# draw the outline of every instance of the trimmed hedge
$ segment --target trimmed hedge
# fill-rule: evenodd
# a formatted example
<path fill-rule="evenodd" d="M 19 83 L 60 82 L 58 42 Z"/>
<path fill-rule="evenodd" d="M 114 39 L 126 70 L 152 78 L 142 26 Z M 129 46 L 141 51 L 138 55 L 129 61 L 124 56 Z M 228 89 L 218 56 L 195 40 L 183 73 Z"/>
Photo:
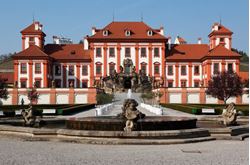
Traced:
<path fill-rule="evenodd" d="M 95 107 L 95 104 L 81 104 L 79 105 L 75 105 L 70 107 L 59 109 L 56 110 L 56 114 L 59 115 L 69 115 L 74 114 L 76 113 L 85 111 Z"/>
<path fill-rule="evenodd" d="M 184 112 L 188 113 L 193 114 L 199 115 L 202 114 L 202 108 L 210 108 L 215 109 L 215 114 L 218 115 L 222 114 L 223 110 L 224 108 L 225 110 L 226 105 L 214 104 L 162 104 L 163 107 L 165 107 L 173 109 Z M 249 106 L 247 105 L 236 105 L 236 108 L 237 112 L 240 111 L 246 116 L 250 115 L 249 114 Z"/>

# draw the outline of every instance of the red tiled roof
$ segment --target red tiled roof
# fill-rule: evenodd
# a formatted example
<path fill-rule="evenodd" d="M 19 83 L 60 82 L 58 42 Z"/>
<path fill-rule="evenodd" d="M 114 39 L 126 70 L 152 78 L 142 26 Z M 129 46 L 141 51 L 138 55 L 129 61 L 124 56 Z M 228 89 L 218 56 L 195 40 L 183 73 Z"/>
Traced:
<path fill-rule="evenodd" d="M 29 57 L 36 58 L 41 58 L 45 57 L 48 58 L 49 56 L 40 49 L 41 48 L 35 45 L 31 45 L 30 47 L 14 55 L 13 54 L 13 58 L 25 58 Z"/>
<path fill-rule="evenodd" d="M 15 82 L 14 81 L 14 73 L 12 72 L 6 72 L 4 73 L 0 73 L 0 78 L 2 79 L 6 79 L 7 80 L 6 83 L 9 83 L 7 84 Z"/>
<path fill-rule="evenodd" d="M 44 48 L 44 50 L 48 55 L 56 60 L 84 60 L 82 61 L 90 60 L 90 51 L 88 50 L 84 50 L 84 48 L 83 44 L 47 44 Z"/>
<path fill-rule="evenodd" d="M 179 37 L 177 37 L 180 43 L 182 44 L 183 43 L 187 43 L 186 40 L 178 36 Z"/>
<path fill-rule="evenodd" d="M 21 31 L 21 33 L 32 33 L 30 34 L 37 33 L 35 34 L 40 33 L 41 33 L 45 36 L 46 36 L 45 32 L 44 34 L 43 31 L 39 29 L 37 30 L 35 30 L 35 23 L 38 23 L 40 26 L 39 22 L 35 22 L 33 23 Z"/>
<path fill-rule="evenodd" d="M 209 50 L 209 46 L 206 44 L 180 44 L 175 45 L 172 45 L 171 50 L 169 51 L 167 51 L 167 57 L 166 61 L 170 61 L 181 60 L 185 61 L 192 60 L 199 60 L 206 55 Z"/>
<path fill-rule="evenodd" d="M 218 25 L 218 30 L 215 30 L 211 32 L 208 36 L 211 36 L 213 34 L 232 34 L 234 33 L 222 25 L 217 23 Z"/>
<path fill-rule="evenodd" d="M 128 39 L 126 40 L 133 39 L 161 39 L 166 40 L 167 38 L 160 34 L 159 33 L 159 29 L 153 29 L 143 22 L 112 22 L 102 29 L 98 29 L 94 35 L 87 38 L 90 40 L 93 39 Z M 107 36 L 103 36 L 103 30 L 107 30 L 109 31 L 109 35 Z M 129 30 L 131 31 L 131 35 L 129 36 L 125 36 L 125 30 Z M 148 36 L 147 33 L 148 30 L 152 30 L 153 31 L 153 35 L 152 36 Z"/>
<path fill-rule="evenodd" d="M 239 55 L 239 54 L 224 47 L 224 44 L 220 44 L 218 45 L 213 49 L 212 49 L 208 52 L 208 56 L 213 57 L 229 57 L 227 56 L 233 57 L 231 56 L 237 57 L 241 57 L 241 55 Z"/>

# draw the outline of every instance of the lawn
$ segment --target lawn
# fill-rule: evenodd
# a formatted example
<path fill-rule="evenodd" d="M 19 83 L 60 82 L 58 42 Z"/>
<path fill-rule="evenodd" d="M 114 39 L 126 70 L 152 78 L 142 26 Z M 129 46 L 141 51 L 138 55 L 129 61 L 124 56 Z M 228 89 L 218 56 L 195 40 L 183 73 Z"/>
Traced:
<path fill-rule="evenodd" d="M 220 114 L 222 113 L 223 109 L 225 109 L 226 105 L 216 104 L 162 104 L 163 107 L 165 107 L 173 109 L 184 112 L 192 114 L 197 114 L 197 115 L 201 114 L 202 107 L 203 108 L 208 108 L 215 109 L 215 113 L 219 115 Z M 249 114 L 249 106 L 248 104 L 245 104 L 241 105 L 236 105 L 236 110 L 238 111 L 242 111 L 245 116 L 248 116 Z"/>

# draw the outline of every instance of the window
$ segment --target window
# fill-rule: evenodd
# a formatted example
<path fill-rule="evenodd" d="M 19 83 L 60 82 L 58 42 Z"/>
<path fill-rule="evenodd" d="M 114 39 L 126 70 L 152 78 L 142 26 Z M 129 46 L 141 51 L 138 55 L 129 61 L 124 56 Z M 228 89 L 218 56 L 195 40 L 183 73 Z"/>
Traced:
<path fill-rule="evenodd" d="M 35 83 L 34 84 L 36 88 L 41 88 L 41 80 L 35 80 Z"/>
<path fill-rule="evenodd" d="M 199 87 L 199 83 L 200 85 L 199 81 L 194 81 L 194 87 Z"/>
<path fill-rule="evenodd" d="M 232 63 L 228 63 L 228 72 L 233 72 L 233 64 Z"/>
<path fill-rule="evenodd" d="M 41 64 L 40 63 L 36 63 L 35 66 L 35 73 L 40 74 L 41 72 Z"/>
<path fill-rule="evenodd" d="M 87 65 L 83 65 L 82 68 L 82 74 L 83 76 L 87 76 L 88 74 L 88 66 Z"/>
<path fill-rule="evenodd" d="M 96 48 L 96 57 L 102 57 L 102 53 L 101 48 Z"/>
<path fill-rule="evenodd" d="M 173 75 L 173 66 L 168 66 L 168 75 Z"/>
<path fill-rule="evenodd" d="M 130 50 L 130 48 L 125 48 L 125 57 L 131 57 Z"/>
<path fill-rule="evenodd" d="M 115 57 L 115 49 L 113 48 L 109 48 L 109 56 L 111 57 Z"/>
<path fill-rule="evenodd" d="M 22 88 L 26 88 L 27 86 L 27 80 L 21 80 L 20 83 L 20 87 Z"/>
<path fill-rule="evenodd" d="M 153 31 L 152 30 L 148 30 L 147 34 L 149 35 L 147 36 L 152 36 L 153 35 Z"/>
<path fill-rule="evenodd" d="M 194 73 L 195 75 L 199 75 L 199 66 L 194 66 Z"/>
<path fill-rule="evenodd" d="M 159 48 L 154 48 L 154 57 L 159 57 Z"/>
<path fill-rule="evenodd" d="M 69 65 L 68 75 L 70 76 L 74 76 L 74 66 L 72 64 L 70 67 Z"/>
<path fill-rule="evenodd" d="M 55 65 L 55 74 L 56 76 L 60 76 L 61 74 L 61 65 Z"/>
<path fill-rule="evenodd" d="M 126 30 L 125 32 L 125 36 L 130 36 L 131 34 L 130 30 Z"/>
<path fill-rule="evenodd" d="M 29 42 L 34 42 L 35 41 L 34 37 L 29 37 Z"/>
<path fill-rule="evenodd" d="M 61 80 L 59 79 L 55 79 L 54 83 L 55 81 L 55 87 L 57 88 L 61 88 Z"/>
<path fill-rule="evenodd" d="M 219 72 L 219 63 L 214 63 L 213 66 L 213 74 L 218 74 Z"/>
<path fill-rule="evenodd" d="M 186 66 L 181 66 L 181 75 L 186 75 L 187 74 L 186 71 Z"/>
<path fill-rule="evenodd" d="M 21 73 L 27 73 L 27 67 L 26 63 L 21 63 Z"/>
<path fill-rule="evenodd" d="M 146 64 L 142 64 L 141 67 L 141 69 L 142 73 L 148 74 L 147 73 L 147 69 Z"/>
<path fill-rule="evenodd" d="M 108 30 L 104 30 L 103 32 L 103 36 L 108 36 Z"/>
<path fill-rule="evenodd" d="M 74 87 L 75 86 L 75 82 L 74 84 L 75 80 L 73 79 L 69 79 L 68 82 L 68 86 L 70 87 Z"/>
<path fill-rule="evenodd" d="M 168 86 L 169 88 L 173 87 L 173 81 L 168 81 Z"/>
<path fill-rule="evenodd" d="M 102 66 L 100 65 L 96 65 L 96 74 L 101 74 L 102 70 Z"/>
<path fill-rule="evenodd" d="M 141 48 L 141 57 L 146 57 L 146 48 Z"/>
<path fill-rule="evenodd" d="M 82 88 L 88 88 L 88 80 L 83 80 L 82 83 Z"/>
<path fill-rule="evenodd" d="M 220 42 L 224 42 L 224 38 L 220 38 Z"/>
<path fill-rule="evenodd" d="M 115 69 L 115 65 L 114 64 L 110 64 L 109 67 L 109 75 L 113 74 Z"/>
<path fill-rule="evenodd" d="M 182 80 L 181 83 L 181 87 L 186 87 L 186 80 Z"/>
<path fill-rule="evenodd" d="M 159 74 L 159 65 L 157 64 L 158 65 L 154 65 L 154 74 Z"/>

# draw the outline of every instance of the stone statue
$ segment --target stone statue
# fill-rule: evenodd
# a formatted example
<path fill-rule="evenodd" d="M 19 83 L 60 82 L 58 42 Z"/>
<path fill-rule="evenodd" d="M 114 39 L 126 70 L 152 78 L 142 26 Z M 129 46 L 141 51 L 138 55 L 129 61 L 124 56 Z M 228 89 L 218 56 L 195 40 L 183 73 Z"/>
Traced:
<path fill-rule="evenodd" d="M 21 113 L 22 116 L 24 120 L 24 124 L 25 126 L 29 126 L 33 127 L 36 123 L 37 115 L 36 117 L 36 115 L 33 107 L 32 104 L 30 104 L 28 109 L 23 109 Z M 41 121 L 39 121 L 41 120 L 37 121 L 37 122 L 40 126 Z"/>
<path fill-rule="evenodd" d="M 228 108 L 224 109 L 222 114 L 223 120 L 223 124 L 226 126 L 234 125 L 236 124 L 237 114 L 235 107 L 235 104 L 234 103 L 230 103 L 227 107 Z"/>
<path fill-rule="evenodd" d="M 145 117 L 145 114 L 141 113 L 136 107 L 138 106 L 138 103 L 133 99 L 126 99 L 123 104 L 122 111 L 122 113 L 118 115 L 118 116 L 123 118 L 127 120 L 126 123 L 126 127 L 125 125 L 124 131 L 129 132 L 130 132 L 136 128 L 136 123 L 138 119 L 141 119 Z"/>

